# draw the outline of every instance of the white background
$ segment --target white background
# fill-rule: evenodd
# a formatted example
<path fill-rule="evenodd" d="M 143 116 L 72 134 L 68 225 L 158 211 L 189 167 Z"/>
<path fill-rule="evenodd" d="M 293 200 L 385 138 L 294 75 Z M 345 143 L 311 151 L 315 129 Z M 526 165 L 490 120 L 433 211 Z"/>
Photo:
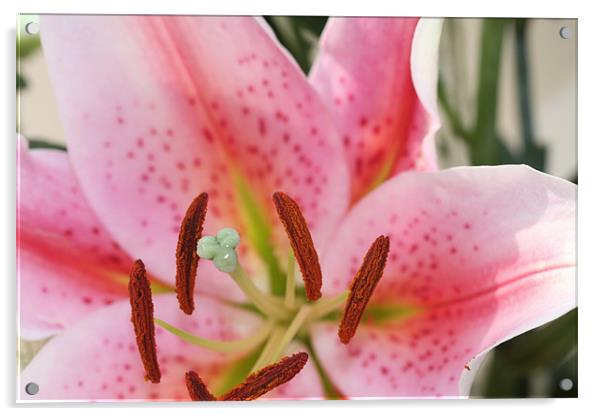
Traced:
<path fill-rule="evenodd" d="M 77 2 L 66 0 L 2 0 L 1 4 L 2 38 L 1 69 L 3 90 L 0 115 L 3 125 L 4 136 L 1 141 L 2 202 L 0 264 L 4 267 L 2 298 L 3 338 L 0 343 L 2 360 L 0 382 L 1 404 L 8 408 L 8 414 L 42 412 L 46 415 L 101 414 L 130 415 L 134 414 L 157 415 L 175 411 L 182 414 L 204 415 L 208 413 L 258 415 L 284 414 L 289 415 L 332 413 L 358 414 L 375 411 L 380 414 L 419 415 L 440 414 L 474 414 L 491 416 L 500 414 L 533 412 L 539 415 L 601 413 L 601 345 L 602 266 L 597 260 L 602 259 L 600 236 L 602 229 L 602 170 L 601 134 L 602 109 L 600 104 L 602 92 L 600 77 L 602 73 L 600 58 L 602 35 L 602 16 L 595 11 L 595 1 L 546 1 L 506 0 L 494 2 L 458 0 L 436 1 L 350 1 L 336 3 L 323 0 L 297 0 L 293 2 L 253 0 L 226 1 L 180 0 L 88 0 Z M 579 19 L 578 82 L 578 156 L 579 166 L 578 235 L 579 351 L 579 399 L 555 400 L 474 400 L 350 402 L 276 403 L 259 403 L 211 406 L 205 405 L 156 405 L 136 406 L 114 405 L 56 405 L 44 408 L 27 405 L 15 405 L 16 363 L 15 313 L 16 309 L 15 254 L 15 199 L 16 191 L 15 144 L 15 38 L 16 15 L 18 13 L 68 13 L 257 14 L 382 15 L 472 17 L 558 17 Z"/>

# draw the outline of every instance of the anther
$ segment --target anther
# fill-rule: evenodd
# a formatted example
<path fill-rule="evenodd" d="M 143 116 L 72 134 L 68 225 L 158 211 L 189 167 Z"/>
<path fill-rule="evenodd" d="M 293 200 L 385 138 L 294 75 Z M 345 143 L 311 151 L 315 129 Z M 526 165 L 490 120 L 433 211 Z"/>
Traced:
<path fill-rule="evenodd" d="M 194 292 L 195 282 L 199 257 L 196 251 L 197 242 L 201 237 L 203 225 L 207 210 L 208 198 L 208 194 L 204 192 L 195 198 L 188 208 L 181 224 L 176 252 L 176 291 L 180 309 L 185 313 L 191 315 L 194 309 Z"/>
<path fill-rule="evenodd" d="M 278 362 L 268 366 L 252 374 L 242 383 L 231 391 L 220 398 L 220 400 L 239 401 L 244 401 L 256 399 L 279 386 L 289 381 L 301 371 L 305 365 L 308 359 L 308 354 L 304 352 L 300 352 L 284 358 Z"/>
<path fill-rule="evenodd" d="M 344 312 L 343 317 L 340 323 L 338 333 L 340 341 L 344 344 L 348 343 L 354 335 L 360 322 L 363 313 L 378 283 L 382 276 L 389 250 L 389 238 L 384 236 L 379 236 L 373 243 L 364 258 L 361 266 L 354 278 L 350 290 L 350 294 L 347 300 Z"/>
<path fill-rule="evenodd" d="M 216 401 L 217 398 L 211 394 L 202 380 L 195 371 L 190 371 L 185 374 L 185 382 L 190 396 L 193 401 Z"/>
<path fill-rule="evenodd" d="M 289 196 L 280 191 L 273 194 L 273 200 L 280 219 L 285 229 L 304 280 L 307 299 L 311 301 L 315 301 L 321 297 L 322 275 L 320 264 L 307 224 L 297 203 Z"/>
<path fill-rule="evenodd" d="M 138 348 L 142 362 L 146 372 L 145 379 L 149 380 L 154 383 L 159 383 L 161 375 L 158 363 L 153 315 L 154 311 L 151 292 L 150 283 L 147 276 L 144 264 L 141 260 L 136 260 L 134 263 L 130 272 L 130 279 L 128 287 L 131 307 L 131 320 L 133 324 Z"/>

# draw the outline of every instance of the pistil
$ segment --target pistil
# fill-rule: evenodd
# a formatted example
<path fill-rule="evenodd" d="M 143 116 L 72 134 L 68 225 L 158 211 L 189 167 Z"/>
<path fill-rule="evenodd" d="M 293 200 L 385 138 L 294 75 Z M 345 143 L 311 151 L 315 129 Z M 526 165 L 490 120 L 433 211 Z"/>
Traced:
<path fill-rule="evenodd" d="M 264 315 L 278 319 L 287 319 L 291 313 L 283 307 L 282 300 L 260 291 L 247 275 L 240 264 L 235 250 L 240 240 L 238 233 L 233 228 L 224 228 L 218 232 L 216 237 L 210 236 L 206 236 L 199 240 L 197 247 L 198 256 L 208 260 L 212 260 L 217 269 L 229 275 L 239 287 L 247 297 Z"/>
<path fill-rule="evenodd" d="M 291 312 L 284 308 L 281 300 L 273 297 L 259 290 L 246 274 L 239 264 L 235 271 L 229 274 L 239 287 L 243 291 L 247 297 L 264 315 L 282 320 L 288 319 Z"/>

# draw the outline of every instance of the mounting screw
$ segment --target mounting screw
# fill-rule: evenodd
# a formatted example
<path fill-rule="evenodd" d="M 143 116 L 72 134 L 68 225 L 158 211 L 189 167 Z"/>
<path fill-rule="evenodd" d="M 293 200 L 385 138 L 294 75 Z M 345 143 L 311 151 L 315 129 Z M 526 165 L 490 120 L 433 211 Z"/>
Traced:
<path fill-rule="evenodd" d="M 31 382 L 27 384 L 26 383 L 25 389 L 26 393 L 30 395 L 36 395 L 39 391 L 39 387 L 37 383 Z"/>

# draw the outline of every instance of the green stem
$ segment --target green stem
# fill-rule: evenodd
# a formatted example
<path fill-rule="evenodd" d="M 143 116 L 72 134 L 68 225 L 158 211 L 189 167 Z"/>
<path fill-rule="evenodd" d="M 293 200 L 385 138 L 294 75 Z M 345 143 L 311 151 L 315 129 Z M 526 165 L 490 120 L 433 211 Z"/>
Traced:
<path fill-rule="evenodd" d="M 315 366 L 319 376 L 324 392 L 326 398 L 331 400 L 336 399 L 344 399 L 345 397 L 340 391 L 334 384 L 325 370 L 321 362 L 318 358 L 312 343 L 311 339 L 308 337 L 306 337 L 302 340 L 305 345 L 308 351 L 310 358 Z"/>
<path fill-rule="evenodd" d="M 443 111 L 448 119 L 450 123 L 451 128 L 454 134 L 458 137 L 466 141 L 470 140 L 470 135 L 464 126 L 461 119 L 459 114 L 455 110 L 450 102 L 445 83 L 441 78 L 438 83 L 438 92 L 439 102 Z"/>
<path fill-rule="evenodd" d="M 270 332 L 274 325 L 273 321 L 269 321 L 265 323 L 251 336 L 247 338 L 231 341 L 217 341 L 199 337 L 174 326 L 158 318 L 153 319 L 158 325 L 177 336 L 190 343 L 208 349 L 221 352 L 236 352 L 249 350 L 255 347 L 265 340 Z"/>
<path fill-rule="evenodd" d="M 503 19 L 484 19 L 483 23 L 480 54 L 478 95 L 477 96 L 477 117 L 470 148 L 472 163 L 478 165 L 496 164 L 499 147 L 496 126 L 497 108 L 501 55 L 504 37 L 504 31 L 507 21 Z"/>
<path fill-rule="evenodd" d="M 519 112 L 521 123 L 523 146 L 523 153 L 522 160 L 531 166 L 545 172 L 546 152 L 545 147 L 539 146 L 535 141 L 532 119 L 530 88 L 529 69 L 527 33 L 528 19 L 516 19 L 515 24 L 515 35 L 517 74 L 517 80 Z"/>
<path fill-rule="evenodd" d="M 250 301 L 264 314 L 269 317 L 277 319 L 286 319 L 290 316 L 290 312 L 281 307 L 280 300 L 262 292 L 255 285 L 246 274 L 240 265 L 238 265 L 235 271 L 229 274 L 241 289 L 247 296 Z"/>
<path fill-rule="evenodd" d="M 518 89 L 521 123 L 522 134 L 525 146 L 533 146 L 534 142 L 533 137 L 533 131 L 529 92 L 530 84 L 529 80 L 527 55 L 526 32 L 527 19 L 517 19 L 515 24 L 517 75 L 518 79 Z"/>
<path fill-rule="evenodd" d="M 250 373 L 251 374 L 257 371 L 262 368 L 266 365 L 273 354 L 274 349 L 276 348 L 280 340 L 283 336 L 285 332 L 284 327 L 276 326 L 273 330 L 264 347 L 259 357 L 253 367 Z"/>

